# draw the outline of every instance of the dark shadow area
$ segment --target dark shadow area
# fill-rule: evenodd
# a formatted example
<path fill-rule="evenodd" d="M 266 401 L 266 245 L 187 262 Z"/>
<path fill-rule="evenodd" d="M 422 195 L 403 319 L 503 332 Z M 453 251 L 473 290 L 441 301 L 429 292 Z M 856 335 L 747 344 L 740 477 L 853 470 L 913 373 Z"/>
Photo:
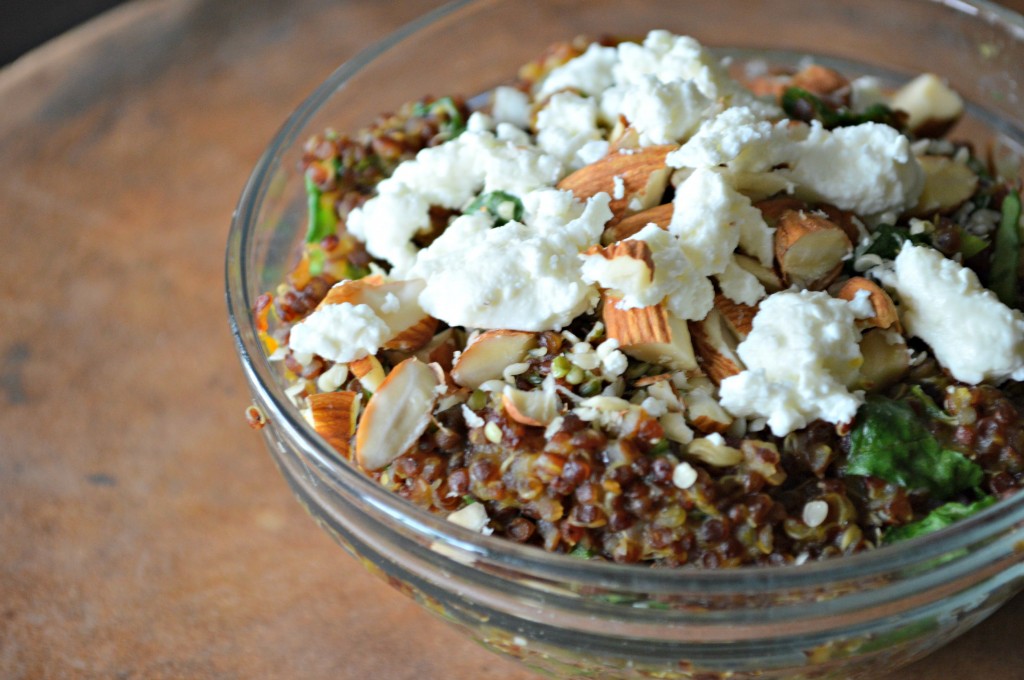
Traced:
<path fill-rule="evenodd" d="M 100 13 L 119 4 L 125 0 L 53 0 L 49 2 L 37 0 L 0 0 L 0 66 L 5 65 L 33 48 Z"/>

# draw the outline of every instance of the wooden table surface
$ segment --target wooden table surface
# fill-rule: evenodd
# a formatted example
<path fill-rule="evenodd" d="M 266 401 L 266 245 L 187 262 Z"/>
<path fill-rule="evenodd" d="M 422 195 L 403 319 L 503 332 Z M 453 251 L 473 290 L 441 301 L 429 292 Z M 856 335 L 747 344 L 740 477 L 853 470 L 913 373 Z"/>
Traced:
<path fill-rule="evenodd" d="M 303 513 L 242 415 L 248 399 L 229 335 L 223 298 L 222 253 L 234 203 L 258 155 L 286 116 L 338 63 L 439 2 L 432 0 L 386 2 L 309 0 L 137 0 L 57 39 L 0 71 L 0 458 L 0 678 L 331 678 L 527 680 L 535 676 L 480 649 L 365 572 Z M 942 651 L 891 678 L 1024 679 L 1024 596 L 1018 596 L 992 618 Z"/>

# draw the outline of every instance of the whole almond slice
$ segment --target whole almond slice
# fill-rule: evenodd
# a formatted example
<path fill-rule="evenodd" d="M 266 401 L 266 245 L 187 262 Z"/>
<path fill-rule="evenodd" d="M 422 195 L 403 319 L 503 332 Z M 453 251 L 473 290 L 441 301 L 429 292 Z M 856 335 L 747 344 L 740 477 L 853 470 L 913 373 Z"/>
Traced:
<path fill-rule="evenodd" d="M 713 467 L 728 467 L 736 465 L 744 460 L 743 453 L 738 449 L 703 437 L 696 438 L 687 446 L 686 453 Z"/>
<path fill-rule="evenodd" d="M 892 299 L 879 285 L 868 279 L 861 277 L 852 277 L 844 283 L 840 289 L 836 292 L 835 297 L 852 302 L 860 291 L 865 291 L 874 311 L 874 316 L 863 319 L 859 319 L 857 323 L 859 328 L 874 327 L 884 329 L 891 329 L 902 335 L 902 328 L 895 305 Z"/>
<path fill-rule="evenodd" d="M 613 197 L 609 205 L 613 215 L 608 224 L 614 224 L 627 215 L 639 212 L 659 204 L 669 181 L 671 169 L 666 166 L 665 159 L 668 153 L 676 149 L 676 145 L 660 145 L 639 148 L 627 153 L 620 152 L 609 154 L 599 160 L 576 171 L 564 178 L 558 183 L 557 188 L 570 191 L 580 200 L 585 200 L 603 191 Z M 620 184 L 621 198 L 615 189 Z"/>
<path fill-rule="evenodd" d="M 378 359 L 373 356 L 369 356 L 350 362 L 349 367 L 351 371 L 359 380 L 363 388 L 364 388 L 374 393 L 384 381 L 386 376 L 383 367 Z"/>
<path fill-rule="evenodd" d="M 937 213 L 946 214 L 954 211 L 975 194 L 979 181 L 978 176 L 965 164 L 946 156 L 924 155 L 917 159 L 923 170 L 925 178 L 924 187 L 917 204 L 910 213 L 922 217 L 929 217 Z"/>
<path fill-rule="evenodd" d="M 602 236 L 602 243 L 607 244 L 627 239 L 637 233 L 649 224 L 653 223 L 663 229 L 667 229 L 672 218 L 674 207 L 673 203 L 665 203 L 627 216 L 616 222 L 607 226 Z"/>
<path fill-rule="evenodd" d="M 684 394 L 683 399 L 686 406 L 686 417 L 690 424 L 699 431 L 706 434 L 717 433 L 724 433 L 732 425 L 733 419 L 708 392 L 703 389 L 697 389 Z"/>
<path fill-rule="evenodd" d="M 560 402 L 554 392 L 543 390 L 521 390 L 507 385 L 502 394 L 502 404 L 509 417 L 519 423 L 530 426 L 545 427 L 553 421 L 559 414 Z"/>
<path fill-rule="evenodd" d="M 324 439 L 346 459 L 351 457 L 351 438 L 356 429 L 356 420 L 360 395 L 354 392 L 341 391 L 311 394 L 308 398 L 313 427 Z"/>
<path fill-rule="evenodd" d="M 422 347 L 433 337 L 438 321 L 426 313 L 419 304 L 418 299 L 426 284 L 421 280 L 406 280 L 384 281 L 382 277 L 373 275 L 361 279 L 341 282 L 330 289 L 320 305 L 348 303 L 354 305 L 364 304 L 370 307 L 390 329 L 391 335 L 383 345 L 385 349 L 412 351 Z"/>
<path fill-rule="evenodd" d="M 594 245 L 582 253 L 586 275 L 599 281 L 604 288 L 615 291 L 619 294 L 626 292 L 636 293 L 645 289 L 653 283 L 655 266 L 651 249 L 646 242 L 633 239 L 628 239 L 603 247 Z"/>
<path fill-rule="evenodd" d="M 427 365 L 415 358 L 409 358 L 394 368 L 368 402 L 356 432 L 356 459 L 360 466 L 367 470 L 377 470 L 386 466 L 413 446 L 429 425 L 434 404 L 437 397 L 435 389 L 439 384 L 434 371 Z"/>
<path fill-rule="evenodd" d="M 484 332 L 465 348 L 454 363 L 450 373 L 452 378 L 456 384 L 475 389 L 486 381 L 501 378 L 504 370 L 509 365 L 521 362 L 529 350 L 537 346 L 537 337 L 535 333 L 500 329 Z"/>
<path fill-rule="evenodd" d="M 713 308 L 703 320 L 688 323 L 693 345 L 705 373 L 716 385 L 726 378 L 738 374 L 744 367 L 736 352 L 736 342 L 726 327 L 721 313 Z"/>
<path fill-rule="evenodd" d="M 661 365 L 674 370 L 688 370 L 697 368 L 697 363 L 686 322 L 669 313 L 663 303 L 642 308 L 622 309 L 618 307 L 620 299 L 606 293 L 603 297 L 602 317 L 605 324 L 607 337 L 619 341 L 619 347 L 623 352 L 640 360 Z"/>
<path fill-rule="evenodd" d="M 810 212 L 789 210 L 783 213 L 779 219 L 775 234 L 775 256 L 785 281 L 800 288 L 819 290 L 831 283 L 841 272 L 844 260 L 852 250 L 852 244 L 845 231 L 828 219 Z"/>

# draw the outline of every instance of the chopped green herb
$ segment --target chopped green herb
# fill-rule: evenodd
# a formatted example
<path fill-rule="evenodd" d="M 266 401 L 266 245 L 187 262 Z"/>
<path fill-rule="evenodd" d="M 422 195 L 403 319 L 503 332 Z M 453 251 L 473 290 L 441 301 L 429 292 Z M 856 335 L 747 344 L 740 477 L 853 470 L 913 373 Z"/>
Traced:
<path fill-rule="evenodd" d="M 927 415 L 935 420 L 951 425 L 959 425 L 957 418 L 947 413 L 939 407 L 933 399 L 926 393 L 920 385 L 913 385 L 910 389 L 911 394 L 921 403 Z"/>
<path fill-rule="evenodd" d="M 1010 192 L 1003 200 L 1001 211 L 1001 221 L 995 237 L 995 247 L 992 257 L 989 287 L 1003 303 L 1012 308 L 1019 307 L 1018 276 L 1020 260 L 1020 236 L 1021 200 L 1018 192 Z"/>
<path fill-rule="evenodd" d="M 572 557 L 583 559 L 591 559 L 595 554 L 593 551 L 581 544 L 578 544 L 567 554 Z"/>
<path fill-rule="evenodd" d="M 457 137 L 466 130 L 466 122 L 454 100 L 447 95 L 427 104 L 420 102 L 413 107 L 413 116 L 424 117 L 429 115 L 442 116 L 446 119 L 441 124 L 439 130 L 449 140 Z"/>
<path fill-rule="evenodd" d="M 850 449 L 846 474 L 877 477 L 913 490 L 926 489 L 937 499 L 947 499 L 959 492 L 979 485 L 984 477 L 982 468 L 959 452 L 943 448 L 920 420 L 908 403 L 879 397 L 869 397 L 859 412 L 854 428 L 850 435 Z"/>
<path fill-rule="evenodd" d="M 971 258 L 988 248 L 990 244 L 988 240 L 980 236 L 974 234 L 962 227 L 957 227 L 960 240 L 960 246 L 959 251 L 965 260 Z"/>
<path fill-rule="evenodd" d="M 968 504 L 957 502 L 947 503 L 937 508 L 920 520 L 886 531 L 882 543 L 889 544 L 927 534 L 937 531 L 978 512 L 994 504 L 997 498 L 993 496 L 987 496 L 979 500 Z"/>
<path fill-rule="evenodd" d="M 502 226 L 511 221 L 521 222 L 524 214 L 524 208 L 520 198 L 503 191 L 495 191 L 480 195 L 467 206 L 464 213 L 470 213 L 478 211 L 483 211 L 494 217 L 494 226 Z"/>
<path fill-rule="evenodd" d="M 337 225 L 338 219 L 334 204 L 334 196 L 330 194 L 324 194 L 307 173 L 305 177 L 305 186 L 307 198 L 308 220 L 305 238 L 305 243 L 316 243 L 329 235 L 334 233 Z M 337 162 L 335 158 L 334 162 L 335 166 Z"/>
<path fill-rule="evenodd" d="M 309 273 L 313 276 L 318 276 L 323 273 L 326 259 L 326 253 L 322 248 L 314 247 L 309 249 L 308 253 L 309 261 Z"/>
<path fill-rule="evenodd" d="M 882 123 L 900 130 L 898 115 L 885 104 L 874 104 L 858 114 L 847 107 L 832 107 L 815 95 L 801 88 L 791 87 L 785 90 L 781 99 L 782 108 L 790 118 L 808 122 L 815 120 L 821 122 L 824 127 L 830 129 L 838 127 L 858 125 L 867 122 Z"/>

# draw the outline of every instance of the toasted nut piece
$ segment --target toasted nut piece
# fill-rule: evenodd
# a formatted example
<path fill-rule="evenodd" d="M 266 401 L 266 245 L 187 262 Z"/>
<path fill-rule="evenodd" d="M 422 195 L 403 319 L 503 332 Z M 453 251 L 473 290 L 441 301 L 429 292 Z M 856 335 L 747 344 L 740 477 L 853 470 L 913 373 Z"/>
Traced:
<path fill-rule="evenodd" d="M 790 86 L 800 88 L 817 95 L 830 95 L 844 88 L 849 86 L 849 81 L 838 72 L 830 68 L 816 64 L 811 64 L 792 76 Z"/>
<path fill-rule="evenodd" d="M 842 269 L 843 260 L 852 250 L 851 241 L 844 231 L 830 220 L 812 213 L 792 210 L 782 213 L 775 234 L 775 255 L 785 281 L 798 287 L 819 290 L 825 287 L 836 278 Z"/>
<path fill-rule="evenodd" d="M 917 137 L 941 137 L 957 122 L 964 112 L 964 105 L 961 97 L 934 74 L 926 73 L 918 76 L 895 92 L 890 101 L 890 107 L 908 113 L 907 126 Z"/>
<path fill-rule="evenodd" d="M 646 242 L 628 238 L 605 247 L 594 245 L 582 253 L 584 257 L 604 258 L 594 261 L 588 260 L 587 265 L 595 265 L 593 270 L 604 286 L 613 290 L 641 290 L 653 282 L 655 265 L 650 247 Z"/>
<path fill-rule="evenodd" d="M 643 361 L 660 364 L 675 370 L 685 370 L 698 368 L 686 323 L 668 312 L 663 303 L 641 308 L 621 309 L 617 306 L 619 299 L 606 293 L 603 297 L 602 315 L 608 338 L 618 340 L 620 349 L 627 354 Z"/>
<path fill-rule="evenodd" d="M 445 371 L 451 371 L 455 352 L 458 348 L 458 342 L 454 329 L 448 328 L 433 337 L 425 346 L 416 351 L 415 356 L 425 363 L 437 363 Z"/>
<path fill-rule="evenodd" d="M 674 207 L 673 203 L 665 203 L 625 217 L 619 221 L 606 227 L 602 237 L 602 243 L 607 244 L 627 239 L 635 234 L 652 222 L 663 229 L 667 229 L 672 218 Z"/>
<path fill-rule="evenodd" d="M 686 412 L 687 420 L 698 430 L 706 434 L 725 432 L 733 422 L 732 417 L 723 409 L 715 398 L 707 391 L 703 389 L 697 389 L 683 394 L 683 400 L 687 408 Z"/>
<path fill-rule="evenodd" d="M 630 125 L 627 119 L 623 116 L 619 114 L 616 124 L 613 128 L 608 137 L 609 145 L 609 153 L 616 153 L 623 150 L 634 150 L 640 147 L 639 131 L 634 127 Z"/>
<path fill-rule="evenodd" d="M 358 378 L 363 388 L 371 391 L 375 391 L 385 379 L 385 375 L 383 367 L 378 359 L 373 356 L 368 356 L 349 363 L 349 368 L 353 374 Z"/>
<path fill-rule="evenodd" d="M 830 204 L 823 204 L 816 205 L 816 209 L 824 213 L 827 218 L 841 228 L 846 234 L 852 243 L 857 243 L 861 237 L 861 231 L 855 223 L 855 214 L 849 211 L 842 210 Z"/>
<path fill-rule="evenodd" d="M 640 148 L 629 153 L 613 153 L 574 172 L 560 181 L 556 187 L 565 190 L 569 190 L 580 200 L 584 200 L 604 191 L 613 197 L 609 206 L 614 216 L 608 224 L 613 224 L 627 215 L 645 210 L 658 204 L 667 186 L 671 170 L 665 164 L 665 156 L 677 147 L 673 145 L 660 145 Z M 622 183 L 622 198 L 615 198 L 616 176 Z"/>
<path fill-rule="evenodd" d="M 351 449 L 350 445 L 351 438 L 356 429 L 356 419 L 358 412 L 358 402 L 360 395 L 354 392 L 341 391 L 311 394 L 308 398 L 313 427 L 334 448 L 347 460 L 350 456 Z"/>
<path fill-rule="evenodd" d="M 946 214 L 954 211 L 972 196 L 977 188 L 979 180 L 977 175 L 965 164 L 946 156 L 925 155 L 917 158 L 924 172 L 925 178 L 924 187 L 917 204 L 911 212 L 916 216 L 926 217 L 939 213 Z"/>
<path fill-rule="evenodd" d="M 341 282 L 330 289 L 318 308 L 331 304 L 349 303 L 353 305 L 366 304 L 381 318 L 391 331 L 392 335 L 382 346 L 386 349 L 412 351 L 426 344 L 433 337 L 438 321 L 424 312 L 417 301 L 426 283 L 420 280 L 402 280 L 385 282 L 382 277 L 374 275 L 355 280 Z"/>
<path fill-rule="evenodd" d="M 716 467 L 727 467 L 736 465 L 744 460 L 743 454 L 740 450 L 724 444 L 720 444 L 707 438 L 695 438 L 687 447 L 687 454 L 696 458 L 709 465 Z"/>
<path fill-rule="evenodd" d="M 862 277 L 852 277 L 844 283 L 834 296 L 851 302 L 860 290 L 867 291 L 871 305 L 875 312 L 875 316 L 864 319 L 859 319 L 857 323 L 859 328 L 874 327 L 885 329 L 891 328 L 902 335 L 902 328 L 895 305 L 890 297 L 882 288 L 872 281 Z"/>
<path fill-rule="evenodd" d="M 860 369 L 861 376 L 858 387 L 870 391 L 881 390 L 897 382 L 909 371 L 909 351 L 902 337 L 894 331 L 876 328 L 872 328 L 862 335 L 860 348 L 864 361 Z"/>
<path fill-rule="evenodd" d="M 554 393 L 543 390 L 534 390 L 526 391 L 507 386 L 502 393 L 502 404 L 509 417 L 517 422 L 530 426 L 545 427 L 555 419 L 559 413 L 560 401 Z"/>
<path fill-rule="evenodd" d="M 752 306 L 733 301 L 722 293 L 716 293 L 714 300 L 714 307 L 721 315 L 726 326 L 731 332 L 736 340 L 743 341 L 752 329 L 753 320 L 759 309 L 757 305 Z"/>
<path fill-rule="evenodd" d="M 733 256 L 737 265 L 753 275 L 765 288 L 767 293 L 771 294 L 782 290 L 784 287 L 782 280 L 774 269 L 764 266 L 755 258 L 738 253 Z"/>
<path fill-rule="evenodd" d="M 764 220 L 769 227 L 775 227 L 784 213 L 791 211 L 805 211 L 809 209 L 807 202 L 792 196 L 786 195 L 781 195 L 755 202 L 753 206 L 760 211 Z"/>
<path fill-rule="evenodd" d="M 534 333 L 501 329 L 484 332 L 467 346 L 455 362 L 451 370 L 451 378 L 459 385 L 475 389 L 488 380 L 501 378 L 504 369 L 511 364 L 521 362 L 528 351 L 537 345 L 537 337 Z"/>
<path fill-rule="evenodd" d="M 712 309 L 703 320 L 689 323 L 689 328 L 694 348 L 700 359 L 701 365 L 705 373 L 716 385 L 726 378 L 739 373 L 744 367 L 735 351 L 736 342 L 724 324 L 723 317 L 717 309 Z"/>
<path fill-rule="evenodd" d="M 432 409 L 437 397 L 435 390 L 438 384 L 434 371 L 426 364 L 413 357 L 406 360 L 394 368 L 368 402 L 356 432 L 356 460 L 364 469 L 375 470 L 383 468 L 414 445 L 430 423 Z"/>

